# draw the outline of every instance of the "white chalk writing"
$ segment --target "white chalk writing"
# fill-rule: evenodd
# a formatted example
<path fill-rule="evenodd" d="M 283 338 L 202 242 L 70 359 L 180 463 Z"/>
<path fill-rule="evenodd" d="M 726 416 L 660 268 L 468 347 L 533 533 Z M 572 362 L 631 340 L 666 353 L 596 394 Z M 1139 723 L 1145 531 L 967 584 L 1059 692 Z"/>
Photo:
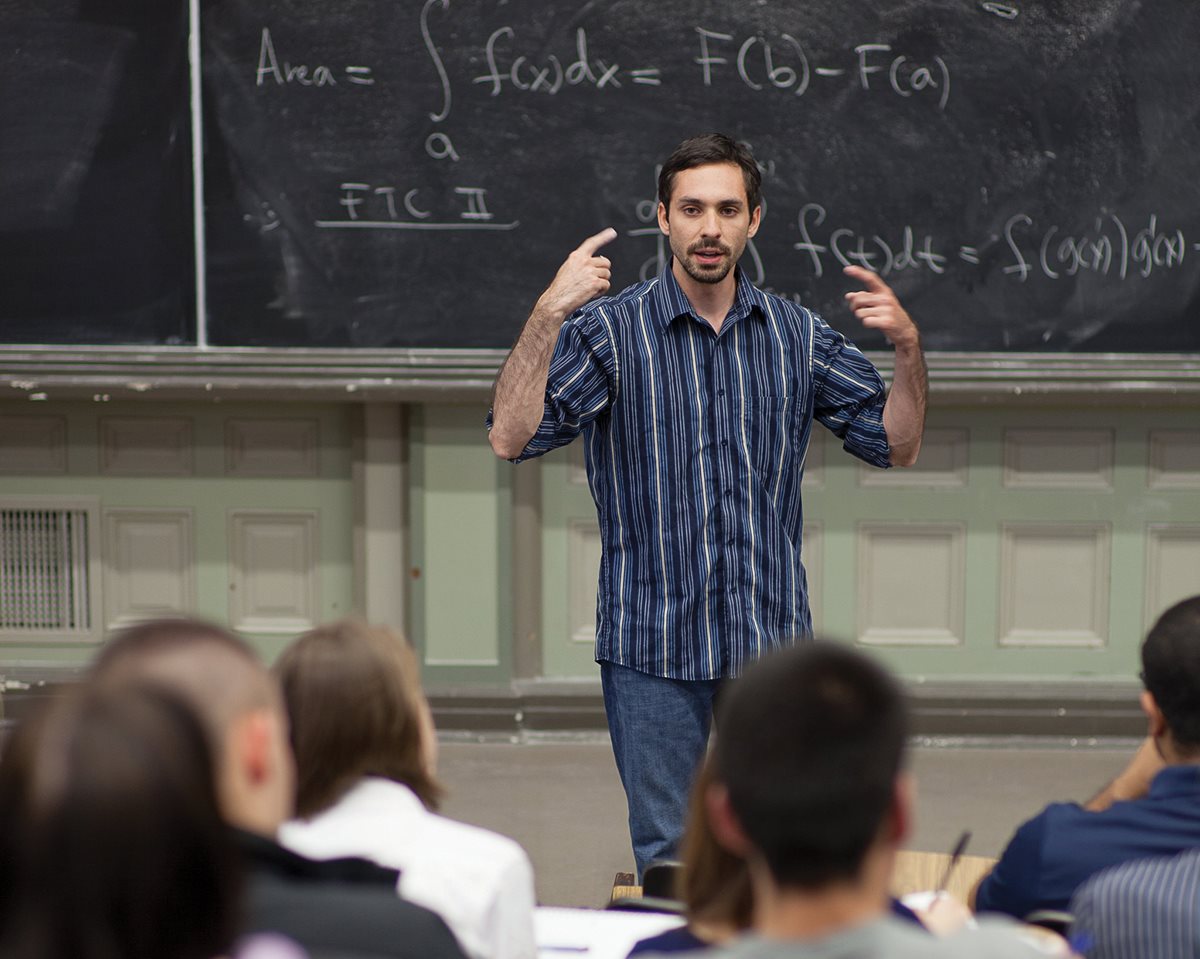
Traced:
<path fill-rule="evenodd" d="M 585 86 L 600 90 L 621 90 L 626 80 L 635 85 L 661 86 L 661 71 L 654 66 L 625 69 L 620 63 L 593 54 L 586 28 L 579 27 L 575 33 L 575 46 L 567 62 L 553 52 L 539 58 L 517 53 L 513 49 L 517 44 L 517 33 L 511 26 L 502 26 L 492 32 L 485 43 L 483 52 L 488 71 L 474 78 L 473 83 L 486 85 L 491 96 L 498 96 L 507 89 L 525 93 L 557 94 L 564 89 Z"/>
<path fill-rule="evenodd" d="M 427 230 L 436 231 L 481 230 L 509 231 L 519 226 L 519 221 L 499 222 L 488 208 L 486 189 L 475 186 L 454 186 L 449 194 L 437 197 L 420 187 L 411 188 L 402 193 L 393 185 L 375 186 L 365 182 L 346 181 L 339 184 L 338 204 L 343 210 L 343 217 L 317 220 L 314 225 L 323 229 L 401 230 Z"/>
<path fill-rule="evenodd" d="M 268 27 L 262 27 L 255 80 L 255 85 L 259 87 L 272 83 L 276 86 L 298 85 L 302 87 L 333 87 L 338 85 L 336 73 L 353 85 L 370 86 L 376 83 L 370 67 L 359 65 L 348 65 L 340 69 L 322 64 L 312 65 L 281 60 L 276 51 L 274 40 Z"/>
<path fill-rule="evenodd" d="M 886 275 L 908 271 L 926 270 L 934 274 L 945 273 L 952 256 L 970 265 L 998 265 L 1001 273 L 1023 283 L 1035 274 L 1053 281 L 1087 272 L 1122 280 L 1136 276 L 1146 279 L 1155 273 L 1182 266 L 1188 248 L 1182 229 L 1162 229 L 1157 214 L 1150 214 L 1141 228 L 1133 229 L 1120 217 L 1106 210 L 1097 215 L 1090 230 L 1071 233 L 1056 224 L 1039 226 L 1029 214 L 1019 212 L 1007 218 L 1002 235 L 991 234 L 975 244 L 948 245 L 905 224 L 889 234 L 830 226 L 827 210 L 819 203 L 808 203 L 798 212 L 797 223 L 801 239 L 793 245 L 816 277 L 824 276 L 830 258 L 839 266 L 859 265 Z"/>
<path fill-rule="evenodd" d="M 919 62 L 906 53 L 895 52 L 889 43 L 863 43 L 852 47 L 853 59 L 847 67 L 814 66 L 801 40 L 791 33 L 782 32 L 772 38 L 759 34 L 739 38 L 734 35 L 697 26 L 695 30 L 700 51 L 693 61 L 700 67 L 700 79 L 704 86 L 711 86 L 725 75 L 736 75 L 742 84 L 754 91 L 776 89 L 801 97 L 810 90 L 813 77 L 828 79 L 850 77 L 861 90 L 869 92 L 882 87 L 905 99 L 920 95 L 929 96 L 941 111 L 945 109 L 950 96 L 951 82 L 949 67 L 943 56 L 935 55 L 926 62 Z"/>

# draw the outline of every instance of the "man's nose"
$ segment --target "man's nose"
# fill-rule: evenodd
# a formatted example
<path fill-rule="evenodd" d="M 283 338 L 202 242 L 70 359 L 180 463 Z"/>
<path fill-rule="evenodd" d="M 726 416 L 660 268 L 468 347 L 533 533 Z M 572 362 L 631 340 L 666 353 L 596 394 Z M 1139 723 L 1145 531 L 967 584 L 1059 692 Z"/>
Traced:
<path fill-rule="evenodd" d="M 719 236 L 721 231 L 720 228 L 720 220 L 716 211 L 709 211 L 703 218 L 701 225 L 702 234 L 705 236 Z"/>

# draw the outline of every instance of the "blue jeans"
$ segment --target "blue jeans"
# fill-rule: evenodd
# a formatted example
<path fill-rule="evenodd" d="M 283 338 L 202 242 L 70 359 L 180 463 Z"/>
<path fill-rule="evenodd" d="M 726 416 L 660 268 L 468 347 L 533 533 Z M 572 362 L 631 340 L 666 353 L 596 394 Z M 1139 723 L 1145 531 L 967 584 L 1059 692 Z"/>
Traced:
<path fill-rule="evenodd" d="M 722 680 L 683 681 L 659 677 L 601 660 L 601 679 L 608 724 L 616 763 L 627 798 L 630 831 L 639 883 L 647 866 L 656 860 L 674 858 L 683 831 L 692 780 L 707 748 L 714 700 Z"/>

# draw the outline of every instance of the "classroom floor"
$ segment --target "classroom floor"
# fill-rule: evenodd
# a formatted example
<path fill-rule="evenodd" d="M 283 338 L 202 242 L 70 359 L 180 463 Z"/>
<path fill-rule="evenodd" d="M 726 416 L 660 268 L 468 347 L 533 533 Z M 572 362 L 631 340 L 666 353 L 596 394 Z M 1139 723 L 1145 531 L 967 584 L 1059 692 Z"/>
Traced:
<path fill-rule="evenodd" d="M 450 792 L 441 809 L 447 815 L 510 835 L 524 846 L 534 864 L 539 901 L 545 905 L 599 907 L 607 900 L 615 873 L 634 869 L 625 824 L 625 801 L 606 737 L 590 734 L 571 738 L 547 738 L 516 743 L 445 740 L 440 745 L 440 774 Z M 972 830 L 969 854 L 996 856 L 1016 826 L 1050 800 L 1086 800 L 1121 769 L 1137 743 L 1128 740 L 1081 743 L 1006 742 L 928 743 L 913 749 L 913 765 L 918 781 L 917 825 L 908 849 L 947 852 L 964 829 Z"/>

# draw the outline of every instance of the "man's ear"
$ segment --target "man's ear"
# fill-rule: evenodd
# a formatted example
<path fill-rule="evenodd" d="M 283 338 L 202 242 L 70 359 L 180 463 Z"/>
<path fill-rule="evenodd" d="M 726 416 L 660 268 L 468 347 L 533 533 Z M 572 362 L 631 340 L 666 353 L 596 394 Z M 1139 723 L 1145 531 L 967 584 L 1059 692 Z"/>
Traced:
<path fill-rule="evenodd" d="M 1163 737 L 1167 731 L 1167 726 L 1165 718 L 1152 693 L 1148 690 L 1143 690 L 1140 695 L 1140 705 L 1147 717 L 1149 726 L 1148 733 L 1151 738 L 1157 741 Z"/>
<path fill-rule="evenodd" d="M 666 236 L 670 236 L 669 216 L 667 208 L 664 203 L 660 201 L 657 207 L 657 215 L 659 227 L 662 234 Z"/>
<path fill-rule="evenodd" d="M 747 234 L 749 238 L 753 238 L 756 234 L 761 224 L 762 212 L 762 206 L 760 205 L 755 207 L 751 215 Z"/>
<path fill-rule="evenodd" d="M 734 855 L 744 859 L 748 858 L 752 850 L 752 844 L 743 829 L 739 819 L 731 804 L 728 790 L 722 783 L 712 783 L 705 792 L 705 808 L 710 828 L 718 844 Z"/>

